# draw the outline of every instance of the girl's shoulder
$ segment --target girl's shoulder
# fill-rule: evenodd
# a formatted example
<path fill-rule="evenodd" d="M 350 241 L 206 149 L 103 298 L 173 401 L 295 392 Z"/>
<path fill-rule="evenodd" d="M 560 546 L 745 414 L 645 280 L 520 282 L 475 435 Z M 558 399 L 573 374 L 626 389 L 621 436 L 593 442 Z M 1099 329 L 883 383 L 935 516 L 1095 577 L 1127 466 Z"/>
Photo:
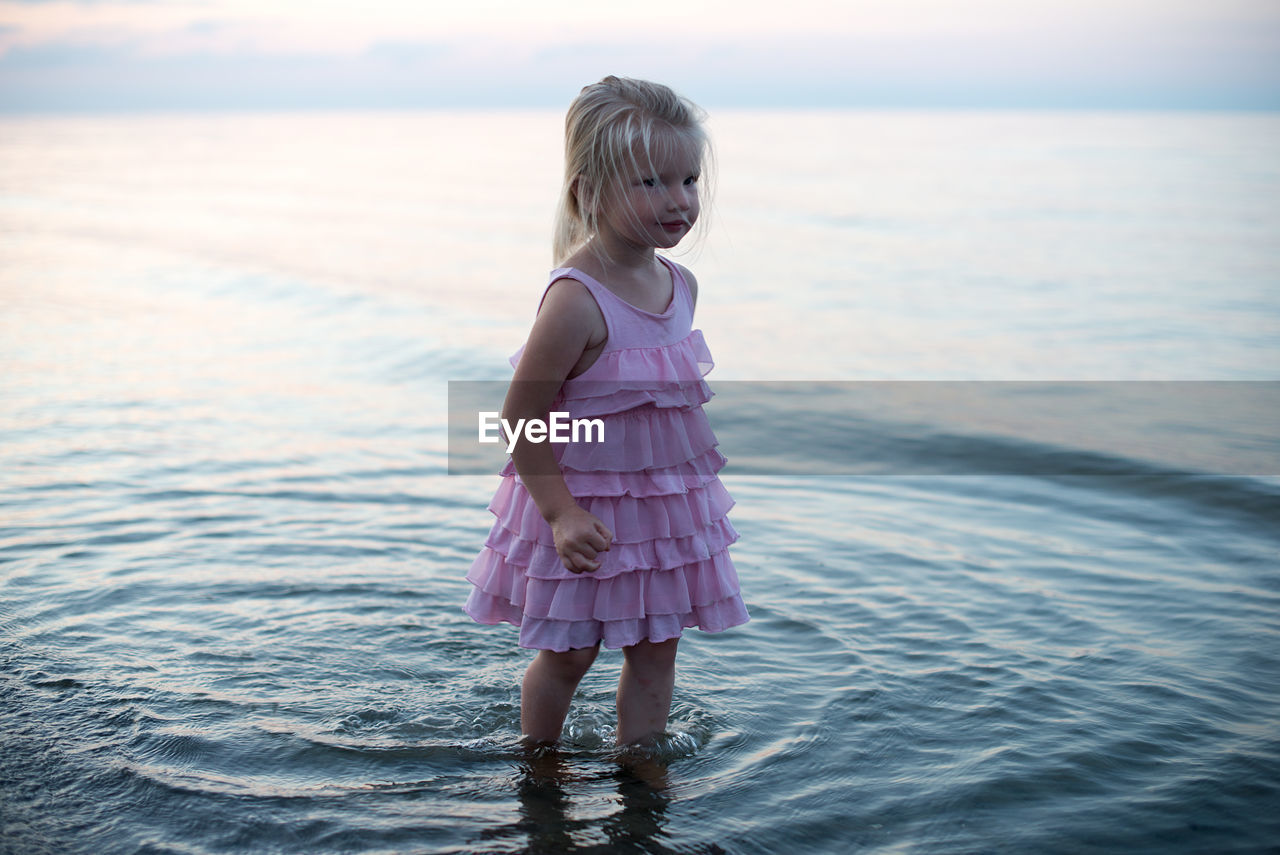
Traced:
<path fill-rule="evenodd" d="M 573 276 L 572 271 L 556 277 L 547 285 L 538 309 L 538 316 L 548 315 L 559 324 L 575 325 L 590 328 L 598 326 L 603 330 L 604 316 L 590 288 L 580 279 Z"/>
<path fill-rule="evenodd" d="M 518 380 L 554 380 L 558 382 L 580 373 L 595 360 L 608 338 L 608 330 L 603 313 L 585 284 L 570 276 L 555 278 L 546 288 L 535 319 L 525 344 L 512 358 Z"/>
<path fill-rule="evenodd" d="M 680 274 L 687 286 L 690 293 L 692 303 L 696 306 L 698 291 L 698 284 L 695 276 L 690 269 L 679 263 L 668 259 L 666 259 Z"/>

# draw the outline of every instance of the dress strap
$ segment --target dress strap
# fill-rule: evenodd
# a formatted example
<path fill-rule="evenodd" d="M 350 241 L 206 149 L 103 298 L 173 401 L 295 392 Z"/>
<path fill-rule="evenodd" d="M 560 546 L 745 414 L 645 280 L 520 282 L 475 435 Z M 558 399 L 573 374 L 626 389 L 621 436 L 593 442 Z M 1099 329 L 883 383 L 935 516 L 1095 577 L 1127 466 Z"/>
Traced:
<path fill-rule="evenodd" d="M 673 291 L 672 302 L 681 304 L 688 309 L 691 316 L 693 306 L 692 295 L 687 281 L 679 265 L 664 256 L 656 255 L 658 259 L 666 265 L 669 270 L 673 283 Z"/>

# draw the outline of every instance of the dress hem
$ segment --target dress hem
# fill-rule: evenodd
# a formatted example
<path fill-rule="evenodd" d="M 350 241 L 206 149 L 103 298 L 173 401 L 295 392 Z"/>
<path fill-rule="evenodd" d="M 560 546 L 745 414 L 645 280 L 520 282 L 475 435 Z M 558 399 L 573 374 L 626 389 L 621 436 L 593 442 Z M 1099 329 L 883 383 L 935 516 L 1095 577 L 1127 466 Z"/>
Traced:
<path fill-rule="evenodd" d="M 660 638 L 645 637 L 624 643 L 612 643 L 601 633 L 599 638 L 593 643 L 575 646 L 571 645 L 542 647 L 528 643 L 522 638 L 517 641 L 519 647 L 531 650 L 547 650 L 553 652 L 566 652 L 571 650 L 590 648 L 598 645 L 613 650 L 621 649 L 632 646 L 646 640 L 655 644 L 682 637 L 685 629 L 694 629 L 711 634 L 718 634 L 743 625 L 750 621 L 743 603 L 742 619 L 718 628 L 704 628 L 695 618 L 689 623 L 683 623 L 684 618 L 693 618 L 693 615 L 681 615 L 682 623 L 680 631 L 673 634 L 666 634 Z M 506 623 L 520 630 L 522 626 L 519 618 L 499 618 L 485 619 L 477 616 L 464 606 L 463 610 L 476 622 L 483 625 L 495 626 Z"/>

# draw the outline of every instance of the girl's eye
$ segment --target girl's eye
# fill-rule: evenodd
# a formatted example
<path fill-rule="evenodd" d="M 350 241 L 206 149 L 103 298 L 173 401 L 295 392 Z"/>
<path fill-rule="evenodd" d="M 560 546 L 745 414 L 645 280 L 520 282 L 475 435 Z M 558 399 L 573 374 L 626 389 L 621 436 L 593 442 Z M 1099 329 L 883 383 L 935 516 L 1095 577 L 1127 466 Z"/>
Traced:
<path fill-rule="evenodd" d="M 656 186 L 656 180 L 652 178 L 645 178 L 642 182 L 644 186 L 648 187 L 652 187 Z"/>
<path fill-rule="evenodd" d="M 687 186 L 688 185 L 696 184 L 698 180 L 698 176 L 690 176 L 685 179 L 683 183 Z"/>

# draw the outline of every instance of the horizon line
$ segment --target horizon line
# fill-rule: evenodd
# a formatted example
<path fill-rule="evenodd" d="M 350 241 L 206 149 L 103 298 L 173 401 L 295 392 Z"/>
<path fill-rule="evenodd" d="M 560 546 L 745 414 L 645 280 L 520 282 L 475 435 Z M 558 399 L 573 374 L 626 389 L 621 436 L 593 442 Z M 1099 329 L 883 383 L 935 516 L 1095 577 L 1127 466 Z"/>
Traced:
<path fill-rule="evenodd" d="M 1224 103 L 1139 101 L 1130 102 L 1084 101 L 1034 103 L 990 101 L 816 101 L 796 103 L 727 101 L 723 102 L 707 99 L 701 105 L 708 113 L 779 112 L 816 113 L 820 112 L 1040 113 L 1227 113 L 1254 114 L 1280 113 L 1280 103 L 1261 102 Z M 569 105 L 543 101 L 524 103 L 491 101 L 416 103 L 307 103 L 282 101 L 275 103 L 217 103 L 195 104 L 171 103 L 133 104 L 126 103 L 100 104 L 17 105 L 0 103 L 0 117 L 102 116 L 203 114 L 370 113 L 475 113 L 562 112 Z"/>

